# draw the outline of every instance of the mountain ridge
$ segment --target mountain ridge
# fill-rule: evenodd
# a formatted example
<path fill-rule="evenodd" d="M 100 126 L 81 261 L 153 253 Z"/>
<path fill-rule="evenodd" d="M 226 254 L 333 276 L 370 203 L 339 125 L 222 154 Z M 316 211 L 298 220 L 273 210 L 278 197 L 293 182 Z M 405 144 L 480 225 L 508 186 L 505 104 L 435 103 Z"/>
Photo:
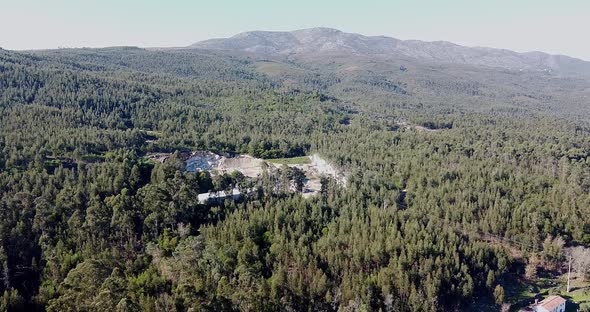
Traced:
<path fill-rule="evenodd" d="M 441 63 L 462 64 L 504 68 L 514 70 L 531 70 L 557 72 L 564 74 L 579 74 L 590 75 L 590 62 L 569 56 L 535 51 L 521 53 L 506 49 L 483 47 L 468 47 L 445 41 L 402 40 L 386 36 L 367 36 L 355 33 L 348 33 L 333 28 L 319 27 L 289 31 L 257 31 L 243 32 L 228 38 L 219 38 L 200 41 L 186 48 L 235 51 L 271 55 L 291 55 L 300 56 L 338 54 L 344 54 L 368 57 L 385 57 L 390 58 L 409 57 L 432 62 Z"/>

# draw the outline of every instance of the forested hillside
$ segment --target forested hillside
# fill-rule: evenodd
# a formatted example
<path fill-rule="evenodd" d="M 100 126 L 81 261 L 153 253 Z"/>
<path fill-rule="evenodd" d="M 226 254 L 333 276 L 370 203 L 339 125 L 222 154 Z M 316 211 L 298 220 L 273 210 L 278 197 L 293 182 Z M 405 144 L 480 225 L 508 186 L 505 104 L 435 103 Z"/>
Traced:
<path fill-rule="evenodd" d="M 148 50 L 132 48 L 70 49 L 28 52 L 0 51 L 0 311 L 435 311 L 467 310 L 476 302 L 490 302 L 494 309 L 506 301 L 503 293 L 513 275 L 535 279 L 536 272 L 561 273 L 565 247 L 590 247 L 590 93 L 587 78 L 456 65 L 430 64 L 415 59 L 373 60 L 364 57 L 290 58 L 191 49 Z M 241 153 L 263 158 L 285 158 L 319 153 L 348 174 L 347 186 L 322 178 L 322 194 L 311 198 L 261 189 L 254 198 L 215 205 L 198 202 L 198 193 L 227 189 L 240 183 L 238 176 L 186 172 L 181 153 L 202 150 L 220 153 Z M 158 151 L 173 154 L 163 163 L 151 161 L 145 156 Z"/>

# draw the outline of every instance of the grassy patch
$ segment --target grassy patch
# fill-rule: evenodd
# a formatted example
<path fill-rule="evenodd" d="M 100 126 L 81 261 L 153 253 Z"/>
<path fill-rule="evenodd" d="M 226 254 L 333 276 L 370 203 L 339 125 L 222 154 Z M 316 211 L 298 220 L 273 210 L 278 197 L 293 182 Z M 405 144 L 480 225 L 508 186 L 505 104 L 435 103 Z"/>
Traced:
<path fill-rule="evenodd" d="M 582 281 L 577 279 L 572 281 L 571 285 L 571 289 L 570 293 L 566 293 L 564 289 L 562 292 L 562 296 L 567 297 L 573 301 L 579 304 L 586 303 L 590 303 L 590 281 Z"/>
<path fill-rule="evenodd" d="M 105 160 L 105 156 L 96 154 L 87 154 L 82 156 L 82 160 L 88 162 L 100 162 Z"/>
<path fill-rule="evenodd" d="M 162 137 L 162 133 L 158 131 L 147 130 L 145 131 L 147 135 L 151 137 L 158 138 Z"/>
<path fill-rule="evenodd" d="M 509 277 L 505 282 L 505 286 L 507 297 L 507 301 L 511 303 L 512 307 L 511 311 L 515 311 L 528 305 L 529 302 L 532 302 L 537 295 L 544 298 L 550 295 L 559 295 L 569 300 L 566 311 L 577 311 L 577 304 L 585 304 L 590 303 L 590 282 L 577 279 L 572 280 L 570 293 L 566 292 L 566 275 L 563 276 L 551 278 L 539 278 L 534 281 L 526 281 L 514 276 Z"/>
<path fill-rule="evenodd" d="M 300 156 L 302 157 L 283 158 L 271 159 L 267 159 L 265 160 L 271 163 L 285 165 L 294 165 L 307 164 L 311 163 L 311 159 L 309 157 L 305 156 Z"/>
<path fill-rule="evenodd" d="M 141 157 L 138 159 L 138 163 L 140 166 L 144 166 L 153 167 L 158 163 L 156 160 L 146 157 Z"/>
<path fill-rule="evenodd" d="M 45 167 L 48 168 L 56 168 L 60 166 L 62 162 L 60 160 L 54 159 L 50 159 L 52 160 L 45 160 L 44 163 Z"/>

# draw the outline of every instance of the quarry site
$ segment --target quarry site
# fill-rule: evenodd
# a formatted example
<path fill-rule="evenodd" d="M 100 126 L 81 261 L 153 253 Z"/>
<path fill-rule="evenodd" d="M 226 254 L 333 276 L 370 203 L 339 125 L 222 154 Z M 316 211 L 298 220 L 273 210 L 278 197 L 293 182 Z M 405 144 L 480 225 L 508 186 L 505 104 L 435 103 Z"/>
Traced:
<path fill-rule="evenodd" d="M 207 151 L 196 151 L 185 156 L 186 170 L 190 172 L 198 172 L 205 171 L 210 172 L 212 176 L 223 174 L 230 174 L 235 171 L 241 172 L 244 176 L 255 179 L 262 175 L 265 168 L 272 169 L 278 169 L 284 166 L 301 169 L 305 175 L 304 185 L 301 194 L 305 197 L 311 197 L 319 193 L 321 189 L 321 178 L 325 177 L 333 179 L 342 186 L 346 186 L 347 179 L 344 172 L 316 154 L 309 156 L 281 159 L 262 159 L 243 154 L 239 155 L 222 155 Z M 227 194 L 222 191 L 218 192 L 204 193 L 199 195 L 200 201 L 229 197 L 235 198 L 241 196 L 236 188 Z M 164 162 L 169 154 L 163 153 L 147 155 L 150 159 L 161 162 Z M 291 191 L 295 192 L 294 187 Z"/>

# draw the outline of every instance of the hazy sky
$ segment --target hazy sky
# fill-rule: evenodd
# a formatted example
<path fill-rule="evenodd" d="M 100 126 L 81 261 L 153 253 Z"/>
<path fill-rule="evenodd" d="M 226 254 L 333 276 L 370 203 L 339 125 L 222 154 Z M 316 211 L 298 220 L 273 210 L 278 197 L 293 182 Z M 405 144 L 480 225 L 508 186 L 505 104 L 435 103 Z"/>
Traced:
<path fill-rule="evenodd" d="M 401 39 L 444 40 L 470 46 L 487 46 L 523 51 L 537 50 L 568 55 L 590 60 L 590 0 L 365 0 L 361 1 L 343 0 L 207 0 L 36 0 L 0 0 L 0 47 L 7 49 L 27 49 L 69 47 L 99 47 L 119 45 L 129 45 L 145 47 L 174 46 L 186 46 L 200 40 L 216 37 L 224 37 L 248 30 L 290 30 L 321 26 L 370 35 L 386 35 Z"/>

